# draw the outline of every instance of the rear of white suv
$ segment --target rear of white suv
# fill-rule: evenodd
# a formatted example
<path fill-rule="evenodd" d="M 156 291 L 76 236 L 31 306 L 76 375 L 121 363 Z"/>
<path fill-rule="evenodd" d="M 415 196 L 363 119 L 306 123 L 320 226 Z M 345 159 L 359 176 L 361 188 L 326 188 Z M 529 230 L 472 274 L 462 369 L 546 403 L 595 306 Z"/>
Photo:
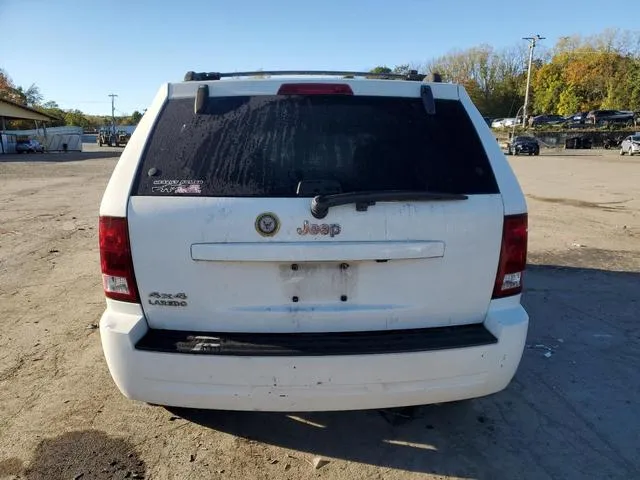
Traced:
<path fill-rule="evenodd" d="M 107 307 L 100 324 L 104 353 L 114 381 L 127 397 L 156 404 L 213 409 L 291 411 L 366 409 L 451 401 L 495 393 L 507 386 L 520 362 L 529 319 L 520 302 L 527 238 L 526 204 L 519 185 L 486 124 L 462 87 L 450 84 L 354 78 L 310 77 L 255 79 L 222 79 L 216 74 L 198 74 L 187 81 L 163 86 L 125 149 L 106 190 L 100 210 L 100 251 Z"/>

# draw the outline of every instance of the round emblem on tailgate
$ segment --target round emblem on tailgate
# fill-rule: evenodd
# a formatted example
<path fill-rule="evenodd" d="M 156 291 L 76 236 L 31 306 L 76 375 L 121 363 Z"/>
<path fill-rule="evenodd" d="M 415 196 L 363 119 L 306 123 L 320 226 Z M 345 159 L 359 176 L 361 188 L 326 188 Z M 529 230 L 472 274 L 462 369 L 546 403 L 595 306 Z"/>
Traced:
<path fill-rule="evenodd" d="M 280 225 L 279 219 L 275 214 L 267 212 L 259 215 L 256 219 L 255 223 L 255 227 L 258 233 L 263 236 L 274 236 L 278 232 Z"/>

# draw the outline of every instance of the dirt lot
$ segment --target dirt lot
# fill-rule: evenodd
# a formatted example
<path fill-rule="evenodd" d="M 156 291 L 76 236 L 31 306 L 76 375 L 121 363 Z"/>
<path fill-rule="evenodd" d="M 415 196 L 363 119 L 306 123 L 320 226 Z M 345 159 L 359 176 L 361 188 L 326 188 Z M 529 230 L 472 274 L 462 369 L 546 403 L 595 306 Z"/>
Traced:
<path fill-rule="evenodd" d="M 291 415 L 168 410 L 126 400 L 115 388 L 103 360 L 96 324 L 103 309 L 96 236 L 96 221 L 101 195 L 117 158 L 110 152 L 0 157 L 0 478 L 30 479 L 119 478 L 175 479 L 328 478 L 346 479 L 453 478 L 526 479 L 640 478 L 640 325 L 640 160 L 598 151 L 511 158 L 528 198 L 530 209 L 530 268 L 524 302 L 533 319 L 523 360 L 514 382 L 502 393 L 473 401 L 403 410 Z M 330 462 L 316 470 L 312 465 L 315 456 Z"/>

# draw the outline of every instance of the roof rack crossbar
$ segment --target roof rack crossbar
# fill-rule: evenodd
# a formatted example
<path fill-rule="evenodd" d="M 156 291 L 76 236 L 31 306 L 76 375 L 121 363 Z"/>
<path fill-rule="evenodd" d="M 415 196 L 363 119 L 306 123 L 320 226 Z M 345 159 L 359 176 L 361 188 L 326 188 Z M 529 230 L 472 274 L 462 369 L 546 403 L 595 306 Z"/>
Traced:
<path fill-rule="evenodd" d="M 223 78 L 248 77 L 277 76 L 292 76 L 296 75 L 305 76 L 331 76 L 354 77 L 364 77 L 380 79 L 399 79 L 417 81 L 422 81 L 426 77 L 413 69 L 406 74 L 388 73 L 358 72 L 346 71 L 324 71 L 302 70 L 283 70 L 281 71 L 258 71 L 236 72 L 221 73 L 217 72 L 187 72 L 184 79 L 186 81 L 198 81 L 219 80 Z"/>

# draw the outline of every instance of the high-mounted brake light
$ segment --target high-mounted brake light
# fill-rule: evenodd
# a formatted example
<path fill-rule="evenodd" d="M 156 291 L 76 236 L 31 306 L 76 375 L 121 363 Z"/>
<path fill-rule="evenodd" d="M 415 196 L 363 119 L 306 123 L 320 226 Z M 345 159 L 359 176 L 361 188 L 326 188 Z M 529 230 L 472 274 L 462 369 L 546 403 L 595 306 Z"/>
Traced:
<path fill-rule="evenodd" d="M 527 214 L 505 216 L 504 220 L 502 242 L 499 263 L 492 298 L 500 298 L 521 293 L 523 282 L 523 275 L 526 265 L 527 250 L 528 224 Z"/>
<path fill-rule="evenodd" d="M 106 297 L 126 302 L 139 303 L 139 298 L 136 286 L 126 218 L 114 217 L 99 217 L 99 245 L 103 286 Z"/>
<path fill-rule="evenodd" d="M 351 87 L 347 84 L 321 83 L 286 83 L 281 85 L 278 91 L 278 95 L 354 95 Z"/>

